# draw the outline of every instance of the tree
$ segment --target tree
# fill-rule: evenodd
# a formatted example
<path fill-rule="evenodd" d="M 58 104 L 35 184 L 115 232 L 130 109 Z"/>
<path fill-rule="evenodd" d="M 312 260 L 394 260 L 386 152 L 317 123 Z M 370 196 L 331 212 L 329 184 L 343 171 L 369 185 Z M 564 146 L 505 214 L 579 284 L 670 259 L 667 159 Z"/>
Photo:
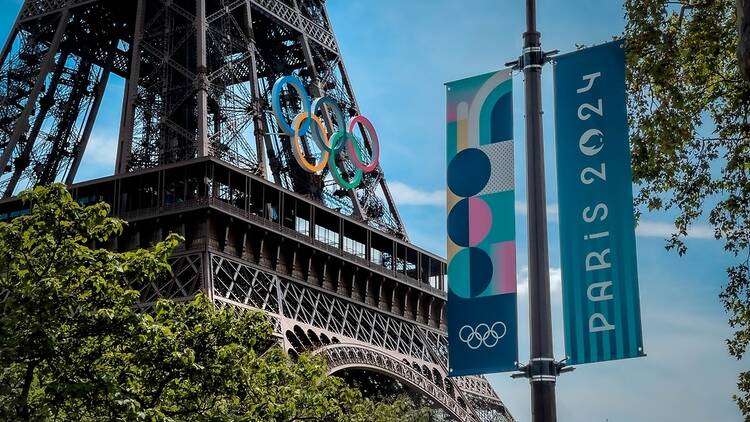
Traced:
<path fill-rule="evenodd" d="M 148 249 L 122 253 L 88 247 L 95 242 L 104 242 L 122 232 L 123 222 L 111 217 L 106 203 L 84 207 L 75 202 L 61 184 L 23 192 L 20 196 L 29 208 L 28 214 L 0 225 L 0 299 L 0 364 L 0 420 L 160 421 L 302 421 L 367 421 L 426 420 L 427 414 L 403 398 L 384 404 L 364 399 L 360 392 L 347 386 L 342 379 L 329 376 L 322 360 L 304 353 L 294 362 L 278 347 L 268 320 L 262 312 L 219 309 L 202 294 L 188 304 L 160 300 L 150 312 L 137 312 L 138 293 L 127 286 L 152 282 L 169 270 L 167 259 L 181 240 L 174 235 Z"/>
<path fill-rule="evenodd" d="M 0 322 L 0 364 L 2 368 L 0 397 L 1 413 L 8 420 L 14 419 L 29 420 L 36 414 L 47 413 L 63 399 L 72 398 L 83 399 L 93 392 L 109 389 L 111 382 L 86 365 L 85 361 L 102 356 L 120 339 L 135 322 L 134 305 L 138 298 L 137 292 L 127 289 L 126 279 L 144 283 L 169 268 L 165 261 L 179 240 L 173 236 L 148 251 L 117 253 L 102 249 L 92 250 L 86 245 L 96 241 L 104 241 L 122 231 L 122 222 L 109 217 L 108 205 L 100 204 L 84 208 L 73 200 L 61 184 L 22 193 L 21 198 L 30 208 L 30 213 L 0 226 L 0 291 L 6 291 Z"/>
<path fill-rule="evenodd" d="M 737 14 L 738 41 L 737 48 L 737 56 L 739 68 L 742 75 L 746 81 L 750 81 L 750 0 L 736 0 Z"/>
<path fill-rule="evenodd" d="M 629 110 L 634 180 L 641 188 L 635 203 L 650 210 L 673 209 L 677 211 L 674 233 L 666 245 L 683 256 L 687 249 L 684 240 L 696 219 L 706 216 L 713 227 L 716 238 L 723 240 L 725 249 L 737 257 L 737 264 L 727 268 L 728 280 L 720 297 L 730 316 L 729 322 L 735 331 L 732 338 L 727 341 L 730 354 L 740 360 L 745 353 L 750 339 L 750 251 L 748 247 L 750 235 L 750 85 L 743 78 L 747 50 L 737 34 L 747 32 L 747 24 L 737 25 L 738 6 L 745 10 L 744 0 L 682 0 L 625 0 L 627 22 L 625 32 L 628 62 Z M 750 421 L 750 371 L 740 374 L 738 385 L 742 395 L 734 397 L 746 418 Z"/>

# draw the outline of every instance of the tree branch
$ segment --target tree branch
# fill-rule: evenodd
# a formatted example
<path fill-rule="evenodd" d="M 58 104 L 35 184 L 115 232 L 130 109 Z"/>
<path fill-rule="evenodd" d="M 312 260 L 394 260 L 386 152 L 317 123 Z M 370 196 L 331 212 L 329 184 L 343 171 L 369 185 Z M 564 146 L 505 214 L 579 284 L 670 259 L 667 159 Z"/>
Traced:
<path fill-rule="evenodd" d="M 30 421 L 31 419 L 30 410 L 28 402 L 31 386 L 33 382 L 34 374 L 35 370 L 39 363 L 39 361 L 33 361 L 28 363 L 24 377 L 23 388 L 18 402 L 19 408 L 18 414 L 20 419 L 24 421 Z"/>

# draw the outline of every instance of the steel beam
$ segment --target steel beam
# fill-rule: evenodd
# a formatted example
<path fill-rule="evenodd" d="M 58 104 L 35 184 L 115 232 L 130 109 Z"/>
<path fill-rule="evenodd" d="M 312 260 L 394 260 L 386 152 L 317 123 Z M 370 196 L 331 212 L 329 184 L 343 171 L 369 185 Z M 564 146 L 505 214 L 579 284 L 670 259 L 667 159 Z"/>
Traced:
<path fill-rule="evenodd" d="M 210 146 L 209 146 L 207 122 L 208 116 L 208 100 L 207 57 L 206 33 L 207 29 L 206 16 L 206 0 L 196 0 L 196 13 L 195 20 L 196 42 L 197 76 L 195 80 L 197 92 L 197 137 L 197 156 L 202 157 L 210 155 Z"/>
<path fill-rule="evenodd" d="M 100 2 L 103 0 L 52 0 L 48 1 L 27 1 L 21 10 L 18 20 L 19 23 L 25 23 L 29 21 L 36 20 L 58 13 L 66 9 L 88 5 L 92 3 Z M 42 6 L 48 6 L 46 8 Z"/>
<path fill-rule="evenodd" d="M 253 108 L 253 122 L 256 151 L 256 155 L 258 159 L 258 174 L 267 179 L 269 177 L 266 173 L 266 143 L 270 142 L 270 138 L 267 134 L 269 130 L 266 120 L 263 116 L 263 105 L 261 100 L 258 73 L 258 67 L 256 53 L 257 49 L 254 29 L 252 19 L 252 9 L 250 0 L 244 0 L 245 4 L 245 12 L 248 38 L 250 41 L 248 48 L 250 53 L 251 79 L 250 83 Z"/>
<path fill-rule="evenodd" d="M 137 0 L 137 6 L 134 30 L 133 41 L 131 47 L 130 76 L 126 83 L 118 145 L 117 152 L 117 160 L 115 170 L 115 174 L 127 173 L 132 150 L 132 144 L 134 133 L 135 108 L 140 78 L 141 56 L 141 43 L 143 39 L 146 4 L 146 0 Z"/>
<path fill-rule="evenodd" d="M 298 10 L 290 7 L 278 0 L 250 0 L 254 5 L 266 14 L 295 31 L 308 36 L 320 45 L 333 53 L 338 54 L 338 49 L 336 41 L 332 33 L 301 15 Z"/>
<path fill-rule="evenodd" d="M 45 85 L 47 76 L 54 64 L 55 56 L 59 48 L 67 27 L 70 16 L 70 9 L 64 9 L 61 13 L 52 43 L 49 47 L 31 92 L 30 92 L 24 109 L 15 124 L 15 127 L 7 145 L 6 145 L 0 158 L 0 175 L 4 172 L 8 165 L 13 152 L 20 138 L 28 129 L 29 119 L 33 110 L 35 109 L 38 98 Z"/>
<path fill-rule="evenodd" d="M 12 195 L 23 173 L 28 166 L 31 154 L 42 126 L 46 118 L 47 114 L 54 104 L 55 100 L 55 95 L 62 73 L 65 68 L 67 60 L 69 56 L 67 52 L 63 51 L 60 56 L 48 88 L 46 93 L 40 101 L 40 109 L 35 118 L 33 126 L 26 140 L 23 150 L 17 159 L 13 169 L 13 174 L 10 179 L 4 193 L 4 197 L 8 197 Z"/>
<path fill-rule="evenodd" d="M 10 33 L 7 38 L 2 50 L 0 52 L 0 69 L 4 65 L 5 61 L 12 50 L 13 44 L 15 40 L 19 33 L 19 23 L 23 9 L 19 13 L 12 28 Z"/>
<path fill-rule="evenodd" d="M 109 64 L 103 68 L 101 77 L 95 89 L 93 102 L 89 111 L 81 137 L 80 141 L 74 151 L 75 154 L 73 160 L 66 176 L 65 183 L 72 186 L 76 175 L 92 132 L 110 75 L 112 66 Z"/>

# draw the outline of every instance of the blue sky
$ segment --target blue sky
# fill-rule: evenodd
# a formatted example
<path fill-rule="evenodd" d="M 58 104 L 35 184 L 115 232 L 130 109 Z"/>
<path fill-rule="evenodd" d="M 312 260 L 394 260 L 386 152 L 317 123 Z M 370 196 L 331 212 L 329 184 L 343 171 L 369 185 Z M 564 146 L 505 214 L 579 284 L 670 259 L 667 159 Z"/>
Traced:
<path fill-rule="evenodd" d="M 496 70 L 519 55 L 524 21 L 523 0 L 380 0 L 376 2 L 329 0 L 327 5 L 362 113 L 375 123 L 381 142 L 381 162 L 413 243 L 445 255 L 445 128 L 444 82 Z M 558 412 L 560 421 L 726 421 L 741 420 L 732 399 L 738 371 L 747 368 L 747 362 L 736 362 L 727 355 L 724 340 L 731 334 L 718 295 L 725 280 L 724 268 L 733 261 L 711 237 L 711 229 L 700 224 L 691 231 L 688 255 L 684 259 L 664 250 L 664 239 L 672 227 L 668 214 L 645 214 L 637 236 L 646 358 L 581 366 L 558 380 Z M 622 2 L 610 0 L 538 0 L 539 25 L 545 49 L 573 50 L 576 44 L 603 43 L 624 29 Z M 556 202 L 551 68 L 544 73 L 545 139 L 549 213 L 549 233 L 556 357 L 563 358 L 558 234 Z M 123 85 L 122 79 L 112 78 L 78 180 L 110 175 L 113 169 Z M 528 357 L 527 329 L 528 313 L 525 291 L 526 234 L 522 96 L 522 76 L 514 76 L 517 215 L 521 357 Z M 489 376 L 494 387 L 519 421 L 530 420 L 528 382 L 510 379 L 507 374 Z M 4 39 L 20 6 L 21 0 L 0 0 L 0 33 Z"/>
<path fill-rule="evenodd" d="M 444 82 L 496 70 L 517 57 L 521 49 L 524 20 L 524 1 L 468 0 L 379 1 L 373 2 L 332 0 L 327 2 L 333 25 L 362 111 L 376 124 L 382 142 L 382 164 L 413 242 L 432 250 L 445 254 L 445 207 L 443 203 L 445 173 Z M 747 369 L 747 362 L 737 362 L 728 356 L 724 341 L 730 334 L 718 296 L 725 279 L 724 267 L 732 262 L 706 225 L 697 225 L 691 232 L 688 255 L 682 259 L 664 249 L 664 240 L 673 225 L 668 215 L 652 213 L 643 216 L 637 239 L 646 358 L 581 366 L 558 380 L 558 412 L 560 421 L 729 421 L 742 419 L 731 398 L 738 370 Z M 538 0 L 538 24 L 545 49 L 574 50 L 576 44 L 604 43 L 624 30 L 622 2 L 610 0 Z M 550 263 L 553 287 L 553 308 L 556 357 L 564 357 L 556 200 L 551 68 L 544 69 L 545 142 L 549 213 Z M 520 356 L 528 358 L 528 310 L 525 289 L 526 238 L 522 75 L 514 76 L 515 102 L 516 175 L 519 288 Z M 490 376 L 491 382 L 519 421 L 530 420 L 529 383 L 502 374 Z"/>

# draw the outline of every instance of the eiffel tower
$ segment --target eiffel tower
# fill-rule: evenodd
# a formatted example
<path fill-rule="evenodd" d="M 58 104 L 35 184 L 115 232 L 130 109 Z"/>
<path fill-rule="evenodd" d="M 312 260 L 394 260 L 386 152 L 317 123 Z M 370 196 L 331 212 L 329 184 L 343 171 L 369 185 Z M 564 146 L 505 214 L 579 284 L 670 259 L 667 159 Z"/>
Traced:
<path fill-rule="evenodd" d="M 333 98 L 347 118 L 360 113 L 323 0 L 26 0 L 0 53 L 0 196 L 0 220 L 10 219 L 25 212 L 13 194 L 26 187 L 63 180 L 80 203 L 106 200 L 116 215 L 130 222 L 124 234 L 101 247 L 124 250 L 146 247 L 173 231 L 187 239 L 171 260 L 173 275 L 159 283 L 139 286 L 145 306 L 159 298 L 186 299 L 203 290 L 218 306 L 264 310 L 273 321 L 279 341 L 291 355 L 308 351 L 326 358 L 332 374 L 360 370 L 391 378 L 424 397 L 436 410 L 437 419 L 469 421 L 513 421 L 511 415 L 484 377 L 448 378 L 445 321 L 446 264 L 443 259 L 410 243 L 380 167 L 366 174 L 357 188 L 343 189 L 326 170 L 321 174 L 308 173 L 295 164 L 293 146 L 271 110 L 273 84 L 280 76 L 295 75 L 313 95 Z M 110 80 L 117 77 L 125 81 L 114 176 L 73 184 Z M 300 109 L 300 99 L 285 91 L 282 100 L 285 113 Z M 363 130 L 361 142 L 372 153 L 371 134 Z M 338 123 L 330 116 L 323 116 L 330 134 Z M 301 141 L 307 154 L 311 154 L 309 136 Z"/>

